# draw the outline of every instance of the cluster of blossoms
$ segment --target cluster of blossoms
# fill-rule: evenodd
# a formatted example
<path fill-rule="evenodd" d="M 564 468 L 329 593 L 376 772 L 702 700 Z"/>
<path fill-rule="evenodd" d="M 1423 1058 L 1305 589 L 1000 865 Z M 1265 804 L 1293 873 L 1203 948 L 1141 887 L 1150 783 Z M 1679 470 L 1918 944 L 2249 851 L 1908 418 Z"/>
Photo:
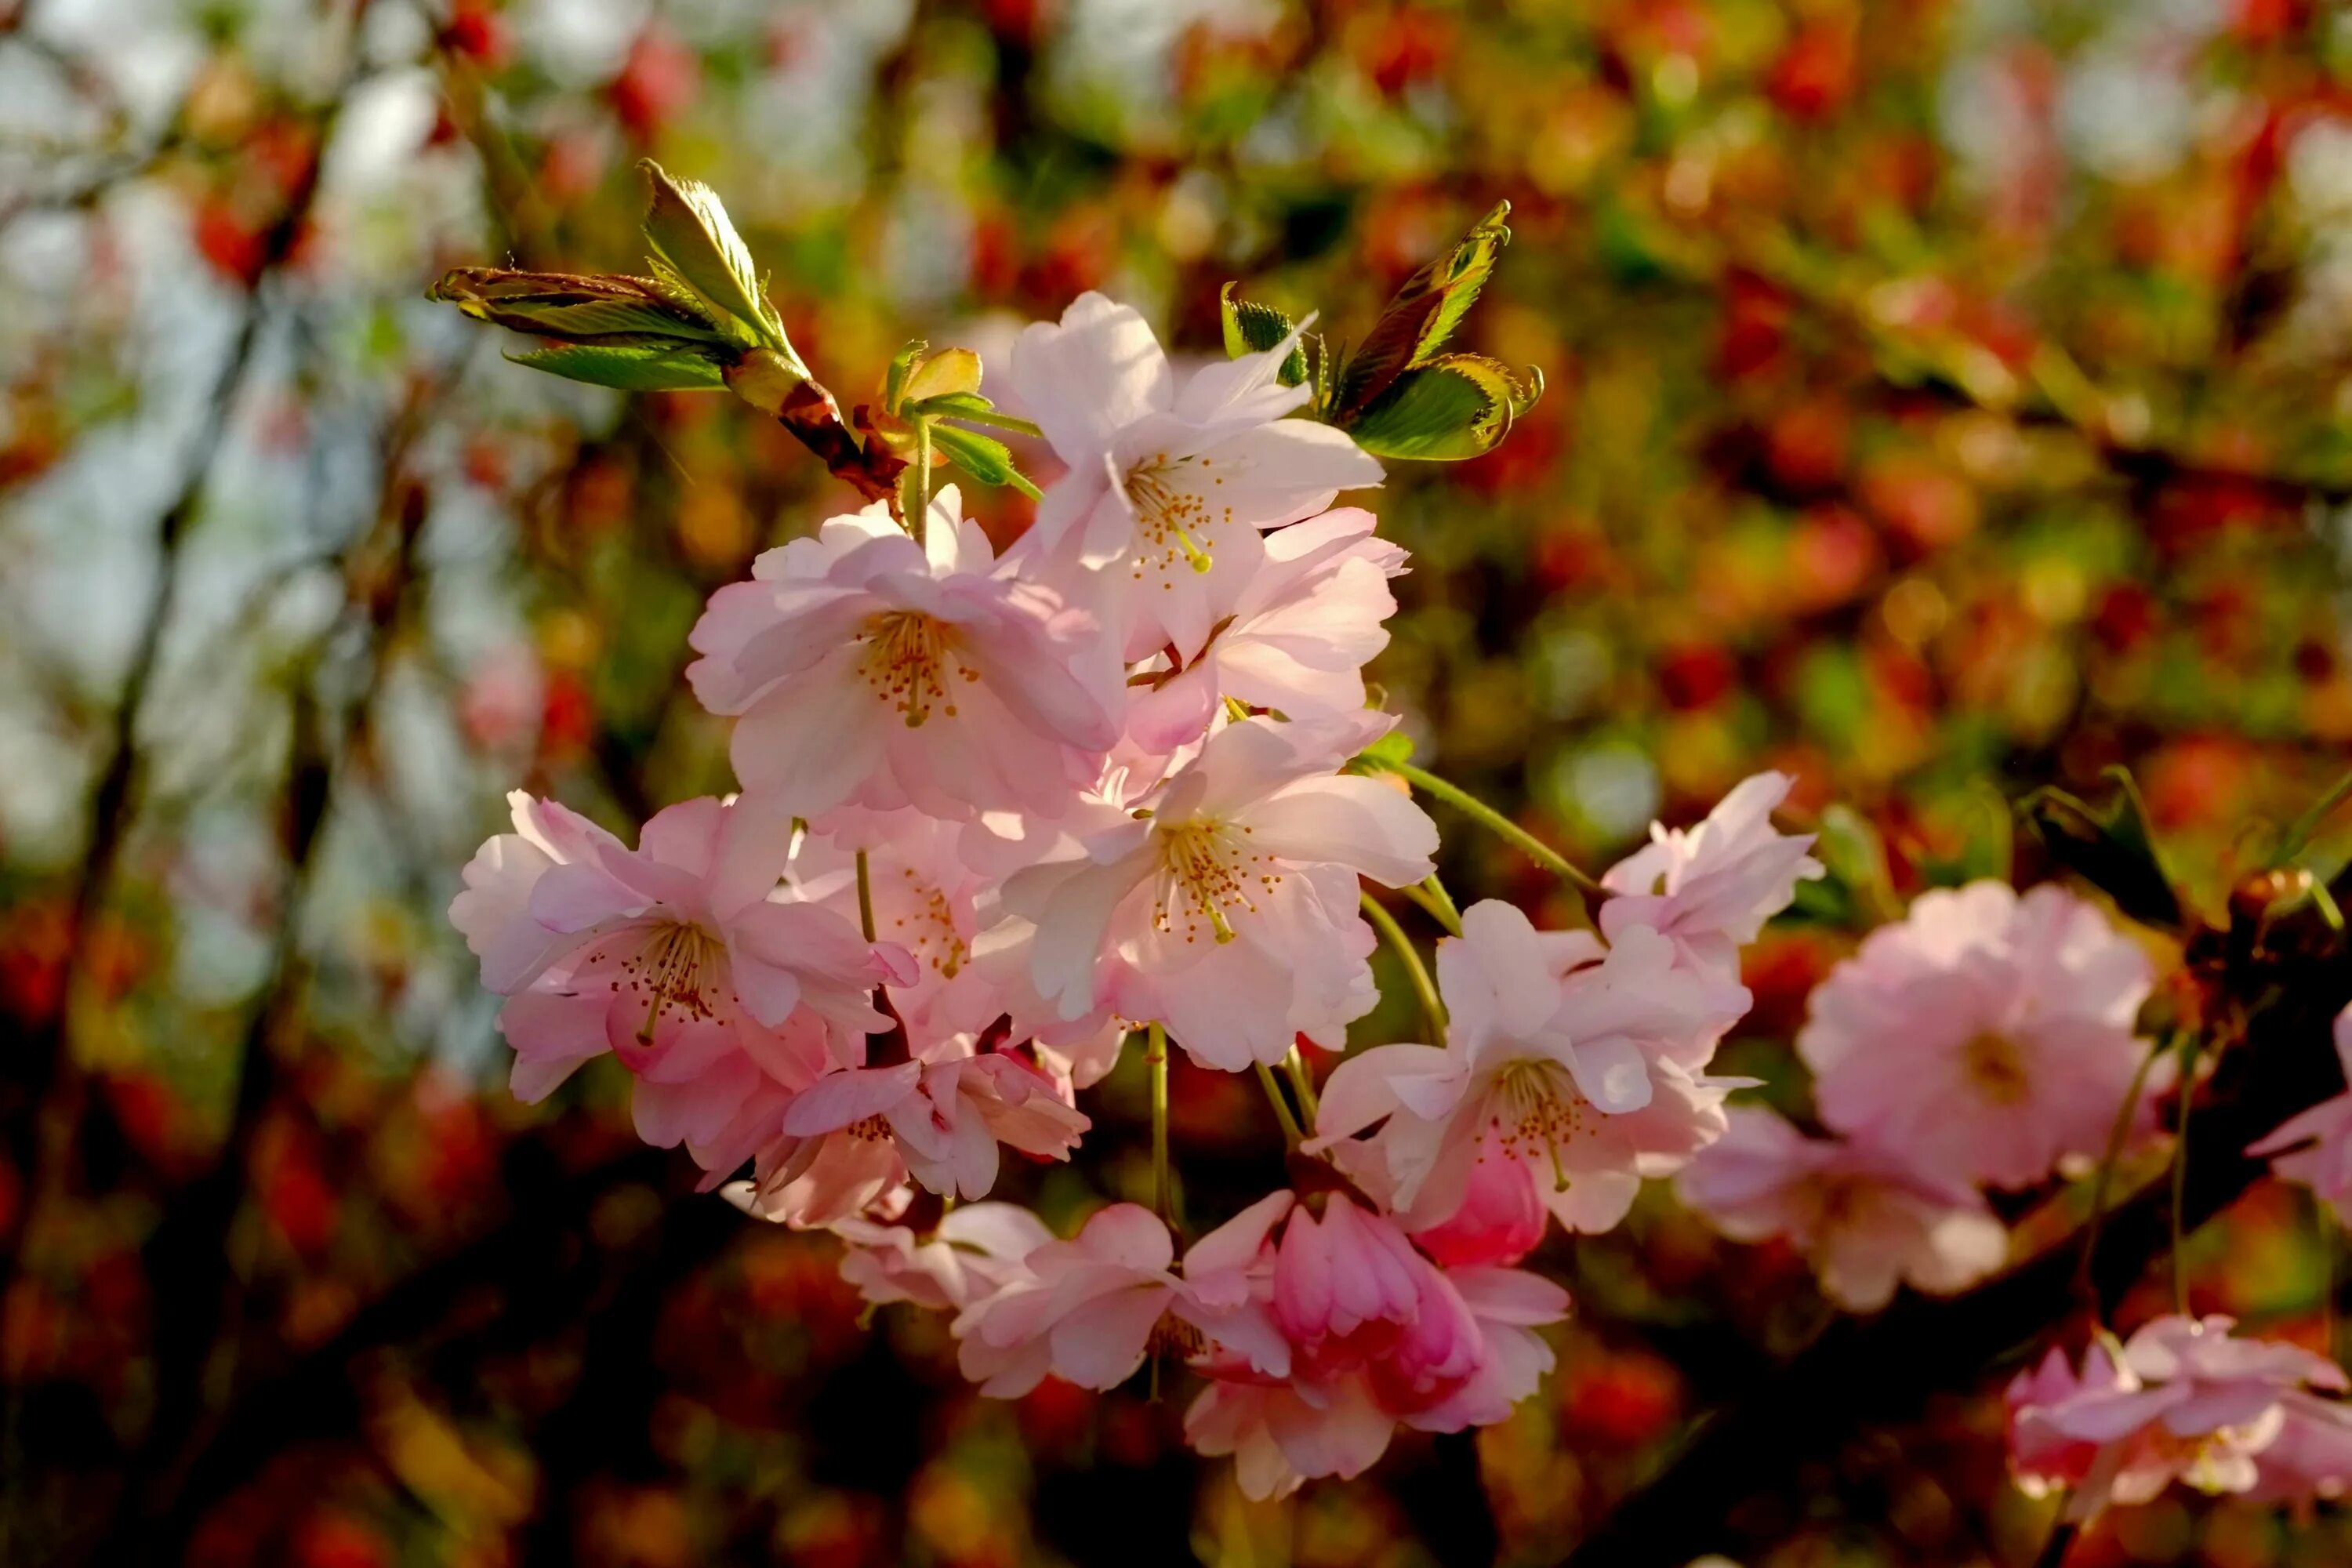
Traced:
<path fill-rule="evenodd" d="M 2280 1500 L 2340 1497 L 2352 1480 L 2352 1405 L 2322 1396 L 2352 1387 L 2338 1363 L 2290 1343 L 2232 1336 L 2231 1318 L 2169 1314 L 2149 1321 L 2121 1344 L 2092 1344 L 2078 1373 L 2054 1348 L 2039 1366 L 2017 1378 L 2006 1394 L 2013 1464 L 2023 1488 L 2037 1495 L 2064 1490 L 2068 1517 L 2085 1521 L 2109 1503 L 2147 1503 L 2177 1479 L 2204 1491 Z"/>
<path fill-rule="evenodd" d="M 1183 1247 L 1167 1213 L 1116 1203 L 1060 1240 L 1024 1208 L 989 1200 L 1003 1152 L 1066 1160 L 1092 1125 L 1078 1100 L 1146 1026 L 1213 1071 L 1286 1065 L 1316 1111 L 1300 1041 L 1336 1050 L 1377 1000 L 1362 883 L 1403 888 L 1432 878 L 1437 831 L 1398 782 L 1348 769 L 1394 721 L 1367 707 L 1362 667 L 1383 645 L 1403 555 L 1336 495 L 1379 482 L 1380 466 L 1338 428 L 1290 416 L 1310 395 L 1281 379 L 1290 343 L 1178 376 L 1138 314 L 1092 294 L 1019 338 L 1008 373 L 1066 474 L 1043 495 L 1034 527 L 1001 555 L 944 488 L 908 529 L 880 504 L 761 556 L 750 579 L 718 590 L 693 632 L 692 690 L 732 726 L 739 796 L 677 805 L 645 823 L 634 848 L 560 805 L 516 794 L 512 831 L 483 846 L 450 912 L 503 1005 L 516 1093 L 534 1101 L 608 1049 L 630 1073 L 638 1133 L 690 1155 L 750 1213 L 842 1238 L 845 1275 L 869 1299 L 952 1310 L 963 1369 L 990 1395 L 1017 1396 L 1048 1375 L 1108 1389 L 1159 1358 L 1183 1362 L 1206 1379 L 1185 1426 L 1202 1453 L 1235 1456 L 1244 1488 L 1260 1497 L 1370 1465 L 1400 1426 L 1444 1432 L 1500 1420 L 1550 1364 L 1536 1328 L 1568 1312 L 1560 1289 L 1517 1268 L 1555 1219 L 1573 1232 L 1614 1226 L 1643 1177 L 1670 1174 L 1726 1131 L 1727 1080 L 1706 1071 L 1717 1044 L 1748 1007 L 1738 952 L 1820 867 L 1769 819 L 1790 781 L 1752 778 L 1695 830 L 1668 832 L 1610 873 L 1598 931 L 1539 931 L 1513 907 L 1475 904 L 1437 956 L 1449 1022 L 1442 1044 L 1385 1047 L 1343 1061 L 1328 1080 L 1299 1179 Z"/>
<path fill-rule="evenodd" d="M 1813 1138 L 1767 1108 L 1734 1108 L 1727 1133 L 1682 1173 L 1681 1198 L 1738 1240 L 1784 1238 L 1808 1257 L 1829 1297 L 1857 1311 L 1884 1307 L 1901 1281 L 1930 1293 L 1956 1292 L 2001 1268 L 2008 1258 L 2009 1235 L 1988 1204 L 1984 1189 L 2020 1190 L 2045 1181 L 2067 1163 L 2101 1156 L 2151 1047 L 2135 1030 L 2153 980 L 2146 954 L 2095 906 L 2053 884 L 2023 894 L 1990 880 L 1922 894 L 1901 921 L 1875 931 L 1815 989 L 1797 1050 L 1811 1073 L 1814 1105 L 1828 1135 Z"/>

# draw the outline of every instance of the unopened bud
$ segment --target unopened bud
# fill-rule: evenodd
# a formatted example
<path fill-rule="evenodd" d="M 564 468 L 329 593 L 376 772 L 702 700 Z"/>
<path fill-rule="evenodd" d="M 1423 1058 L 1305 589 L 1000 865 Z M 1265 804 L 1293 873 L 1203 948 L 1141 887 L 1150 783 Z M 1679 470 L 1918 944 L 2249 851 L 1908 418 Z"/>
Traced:
<path fill-rule="evenodd" d="M 781 414 L 789 396 L 805 379 L 784 357 L 771 350 L 761 348 L 749 351 L 723 373 L 730 390 L 751 406 L 772 417 Z"/>

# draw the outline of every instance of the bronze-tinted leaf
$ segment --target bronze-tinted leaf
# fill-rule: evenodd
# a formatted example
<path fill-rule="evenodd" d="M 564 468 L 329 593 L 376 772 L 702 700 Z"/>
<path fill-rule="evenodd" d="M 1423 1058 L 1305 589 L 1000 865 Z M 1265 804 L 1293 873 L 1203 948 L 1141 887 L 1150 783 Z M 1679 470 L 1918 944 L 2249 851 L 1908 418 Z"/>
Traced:
<path fill-rule="evenodd" d="M 1457 328 L 1486 283 L 1510 233 L 1505 223 L 1511 206 L 1502 201 L 1446 253 L 1414 273 L 1392 298 L 1371 330 L 1339 373 L 1331 418 L 1345 427 L 1391 388 L 1407 371 L 1429 363 Z"/>

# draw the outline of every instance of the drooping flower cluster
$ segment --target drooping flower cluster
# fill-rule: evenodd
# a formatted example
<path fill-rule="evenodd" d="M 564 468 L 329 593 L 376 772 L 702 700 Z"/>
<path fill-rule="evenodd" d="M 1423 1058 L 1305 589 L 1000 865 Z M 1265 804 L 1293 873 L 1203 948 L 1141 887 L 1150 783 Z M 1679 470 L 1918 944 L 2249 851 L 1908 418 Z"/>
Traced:
<path fill-rule="evenodd" d="M 2053 884 L 2020 895 L 2002 882 L 1984 881 L 1920 895 L 1902 922 L 1875 931 L 1815 989 L 1798 1051 L 1812 1072 L 1814 1103 L 1830 1137 L 1810 1138 L 1767 1109 L 1735 1110 L 1729 1133 L 1683 1173 L 1682 1199 L 1738 1240 L 1786 1237 L 1810 1258 L 1832 1299 L 1858 1310 L 1883 1307 L 1902 1279 L 1927 1292 L 1953 1292 L 1996 1270 L 2006 1259 L 2006 1237 L 1981 1189 L 2023 1187 L 2048 1178 L 2066 1158 L 2102 1153 L 2150 1046 L 2135 1035 L 2135 1018 L 2152 984 L 2147 957 L 2093 905 Z"/>
<path fill-rule="evenodd" d="M 1293 415 L 1310 394 L 1281 381 L 1288 343 L 1178 377 L 1136 313 L 1092 295 L 1021 337 L 1010 362 L 1017 393 L 1065 468 L 1027 533 L 1000 553 L 943 488 L 910 528 L 878 503 L 759 557 L 750 579 L 719 589 L 692 634 L 691 689 L 727 718 L 740 795 L 677 805 L 646 823 L 635 849 L 558 805 L 516 795 L 513 831 L 484 845 L 451 911 L 499 994 L 519 1095 L 543 1098 L 586 1059 L 610 1050 L 630 1074 L 636 1126 L 650 1142 L 681 1145 L 748 1214 L 839 1237 L 845 1277 L 869 1300 L 952 1311 L 962 1370 L 990 1395 L 1018 1396 L 1049 1374 L 1093 1389 L 1179 1363 L 1205 1379 L 1185 1428 L 1202 1453 L 1232 1456 L 1256 1497 L 1368 1467 L 1401 1426 L 1444 1432 L 1500 1420 L 1551 1363 L 1537 1328 L 1567 1314 L 1561 1289 L 1517 1268 L 1555 1219 L 1573 1232 L 1615 1226 L 1644 1177 L 1669 1174 L 1724 1131 L 1729 1079 L 1708 1074 L 1717 1044 L 1748 1007 L 1738 953 L 1818 865 L 1769 819 L 1790 781 L 1751 778 L 1695 829 L 1667 832 L 1609 873 L 1597 930 L 1541 933 L 1507 904 L 1474 904 L 1437 958 L 1451 1023 L 1443 1044 L 1370 1050 L 1338 1068 L 1304 1152 L 1329 1160 L 1327 1178 L 1272 1194 L 1184 1247 L 1165 1212 L 1113 1203 L 1066 1240 L 992 1194 L 1007 1156 L 1066 1160 L 1093 1127 L 1079 1100 L 1144 1025 L 1212 1071 L 1287 1065 L 1309 1085 L 1298 1042 L 1337 1050 L 1377 1000 L 1363 890 L 1430 879 L 1437 832 L 1399 782 L 1349 768 L 1394 721 L 1367 707 L 1363 667 L 1382 647 L 1404 556 L 1337 492 L 1379 482 L 1380 467 L 1339 430 Z"/>

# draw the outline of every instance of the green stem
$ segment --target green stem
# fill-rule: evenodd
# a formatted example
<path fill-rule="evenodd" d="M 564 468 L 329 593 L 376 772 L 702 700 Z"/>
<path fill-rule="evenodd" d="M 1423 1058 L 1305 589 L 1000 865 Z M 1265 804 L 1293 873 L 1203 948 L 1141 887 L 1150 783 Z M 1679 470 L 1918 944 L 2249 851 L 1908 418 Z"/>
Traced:
<path fill-rule="evenodd" d="M 929 418 L 918 417 L 913 421 L 915 437 L 914 473 L 915 504 L 909 521 L 910 533 L 918 544 L 927 543 L 928 510 L 931 495 L 932 446 Z"/>
<path fill-rule="evenodd" d="M 2105 1215 L 2112 1181 L 2153 1064 L 2164 1053 L 2160 1046 L 2148 1050 L 2137 1068 L 2113 1123 L 2105 1150 L 2094 1179 L 2091 1203 L 2078 1269 L 2078 1287 L 2097 1314 L 2098 1307 L 2092 1270 L 2094 1256 Z"/>
<path fill-rule="evenodd" d="M 1361 893 L 1361 904 L 1368 917 L 1402 963 L 1420 1005 L 1432 1043 L 1442 1047 L 1445 1042 L 1446 1016 L 1438 992 L 1417 951 L 1392 915 L 1367 889 Z"/>
<path fill-rule="evenodd" d="M 2171 1179 L 2170 1257 L 2175 1310 L 2181 1316 L 2188 1316 L 2188 1283 L 2182 1257 L 2188 1162 L 2188 1135 L 2200 1041 L 2193 1032 L 2183 1038 L 2179 1091 L 2179 1100 Z"/>
<path fill-rule="evenodd" d="M 1164 1223 L 1171 1223 L 1171 1184 L 1169 1148 L 1168 1057 L 1164 1026 L 1155 1022 L 1148 1026 L 1146 1058 L 1151 1079 L 1153 1207 Z"/>
<path fill-rule="evenodd" d="M 1314 1127 L 1319 1116 L 1319 1103 L 1312 1075 L 1295 1043 L 1284 1059 L 1284 1068 L 1296 1094 L 1306 1126 Z"/>
<path fill-rule="evenodd" d="M 861 848 L 855 853 L 857 900 L 864 939 L 870 943 L 876 940 L 876 922 L 873 909 L 869 864 L 866 851 Z"/>
<path fill-rule="evenodd" d="M 1459 937 L 1463 931 L 1459 910 L 1439 877 L 1434 873 L 1419 884 L 1396 889 L 1426 912 L 1450 935 Z"/>
<path fill-rule="evenodd" d="M 1037 438 L 1044 434 L 1040 426 L 1030 421 L 993 409 L 982 412 L 958 408 L 950 416 L 957 422 L 994 427 Z"/>
<path fill-rule="evenodd" d="M 2347 798 L 2352 798 L 2352 771 L 2347 771 L 2316 801 L 2292 824 L 2272 860 L 2273 868 L 2283 866 L 2298 854 L 2329 815 Z"/>
<path fill-rule="evenodd" d="M 1372 765 L 1391 771 L 1425 793 L 1448 803 L 1517 848 L 1534 861 L 1585 892 L 1601 892 L 1600 884 L 1559 854 L 1500 811 L 1464 789 L 1409 763 L 1387 758 L 1365 759 Z"/>
<path fill-rule="evenodd" d="M 1265 1094 L 1275 1111 L 1289 1146 L 1294 1149 L 1302 1142 L 1301 1131 L 1269 1068 L 1263 1062 L 1255 1062 L 1255 1068 Z"/>

